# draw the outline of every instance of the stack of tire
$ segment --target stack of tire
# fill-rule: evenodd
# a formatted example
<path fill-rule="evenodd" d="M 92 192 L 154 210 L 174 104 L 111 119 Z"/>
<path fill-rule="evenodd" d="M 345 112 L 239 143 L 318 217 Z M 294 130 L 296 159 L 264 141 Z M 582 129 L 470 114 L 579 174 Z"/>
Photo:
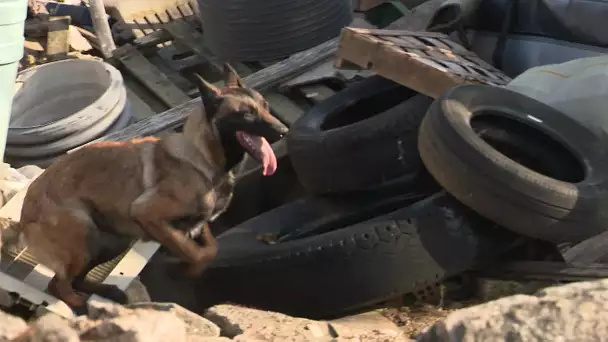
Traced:
<path fill-rule="evenodd" d="M 302 316 L 321 318 L 341 314 L 407 293 L 427 290 L 446 277 L 460 273 L 481 261 L 489 261 L 512 247 L 517 235 L 480 216 L 440 189 L 426 171 L 418 150 L 419 129 L 428 110 L 436 107 L 432 99 L 379 76 L 373 76 L 350 86 L 313 108 L 292 125 L 287 140 L 290 161 L 300 181 L 311 196 L 285 204 L 242 223 L 217 237 L 220 246 L 218 258 L 201 281 L 200 295 L 208 297 L 210 292 L 216 301 L 227 301 Z M 276 236 L 271 243 L 259 237 Z"/>
<path fill-rule="evenodd" d="M 421 157 L 427 169 L 444 189 L 462 203 L 483 216 L 518 234 L 562 245 L 575 244 L 604 232 L 608 229 L 605 206 L 608 196 L 607 178 L 608 174 L 608 136 L 586 127 L 580 122 L 541 102 L 507 89 L 481 85 L 464 85 L 449 90 L 434 102 L 421 124 L 418 143 Z"/>

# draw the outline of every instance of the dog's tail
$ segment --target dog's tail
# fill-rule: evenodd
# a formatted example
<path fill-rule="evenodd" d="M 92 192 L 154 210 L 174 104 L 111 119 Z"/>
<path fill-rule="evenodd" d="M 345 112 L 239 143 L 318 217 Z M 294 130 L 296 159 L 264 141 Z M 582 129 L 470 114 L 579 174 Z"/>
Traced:
<path fill-rule="evenodd" d="M 7 218 L 0 218 L 0 250 L 3 249 L 5 250 L 10 249 L 17 247 L 21 247 L 21 238 L 22 232 L 20 223 Z"/>

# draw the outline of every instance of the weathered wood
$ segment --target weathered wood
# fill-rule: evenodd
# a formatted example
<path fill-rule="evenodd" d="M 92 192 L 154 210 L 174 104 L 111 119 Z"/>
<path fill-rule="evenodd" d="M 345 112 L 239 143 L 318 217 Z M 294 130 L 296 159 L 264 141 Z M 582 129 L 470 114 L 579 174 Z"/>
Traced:
<path fill-rule="evenodd" d="M 112 53 L 116 48 L 111 32 L 107 18 L 107 13 L 106 13 L 103 0 L 89 0 L 90 10 L 91 17 L 99 43 L 104 58 L 111 58 L 113 54 Z"/>
<path fill-rule="evenodd" d="M 475 270 L 475 273 L 484 277 L 506 280 L 513 280 L 518 281 L 527 280 L 579 281 L 608 278 L 608 264 L 591 264 L 571 263 L 540 261 L 521 261 L 499 264 L 494 264 L 479 270 Z"/>
<path fill-rule="evenodd" d="M 257 90 L 264 90 L 279 84 L 289 78 L 302 73 L 311 66 L 333 54 L 336 50 L 338 45 L 338 38 L 335 38 L 308 50 L 295 54 L 284 60 L 244 78 L 243 80 L 246 85 Z M 95 141 L 118 141 L 131 139 L 137 137 L 155 134 L 164 130 L 175 127 L 181 124 L 189 114 L 199 109 L 201 102 L 200 96 L 162 113 L 150 117 L 140 121 L 124 129 L 105 136 Z"/>
<path fill-rule="evenodd" d="M 274 115 L 284 122 L 290 126 L 304 113 L 304 109 L 299 106 L 286 96 L 275 91 L 271 90 L 264 93 L 263 94 L 265 98 L 268 102 L 272 110 Z"/>
<path fill-rule="evenodd" d="M 608 256 L 608 231 L 607 231 L 581 242 L 565 251 L 562 255 L 566 262 L 575 263 L 591 263 L 598 262 Z"/>
<path fill-rule="evenodd" d="M 371 70 L 384 77 L 431 97 L 436 98 L 448 89 L 464 83 L 480 83 L 494 85 L 504 85 L 511 79 L 500 71 L 486 63 L 479 63 L 470 52 L 459 46 L 450 46 L 446 35 L 437 33 L 362 29 L 346 27 L 342 30 L 336 65 L 342 66 L 346 60 L 362 68 Z"/>
<path fill-rule="evenodd" d="M 203 35 L 191 27 L 184 21 L 174 21 L 165 25 L 164 24 L 164 29 L 168 31 L 174 39 L 174 40 L 190 49 L 194 52 L 208 61 L 217 71 L 222 72 L 222 64 L 206 46 Z"/>
<path fill-rule="evenodd" d="M 56 60 L 66 58 L 69 51 L 69 28 L 71 21 L 71 16 L 52 16 L 48 18 L 48 27 L 46 53 L 49 60 Z"/>
<path fill-rule="evenodd" d="M 353 9 L 356 11 L 366 11 L 378 6 L 388 1 L 389 0 L 353 0 Z"/>
<path fill-rule="evenodd" d="M 174 85 L 165 74 L 160 71 L 157 67 L 149 62 L 134 46 L 127 44 L 116 57 L 132 75 L 142 83 L 160 99 L 169 106 L 176 106 L 190 99 L 187 95 Z"/>

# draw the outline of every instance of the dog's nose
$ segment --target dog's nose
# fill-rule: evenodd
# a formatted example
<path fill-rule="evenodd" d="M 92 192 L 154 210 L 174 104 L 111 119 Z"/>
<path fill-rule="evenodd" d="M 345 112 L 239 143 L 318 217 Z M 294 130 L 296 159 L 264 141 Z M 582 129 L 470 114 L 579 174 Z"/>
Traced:
<path fill-rule="evenodd" d="M 289 128 L 286 126 L 282 124 L 278 127 L 277 128 L 277 133 L 278 131 L 281 135 L 282 136 L 288 133 L 289 132 Z"/>

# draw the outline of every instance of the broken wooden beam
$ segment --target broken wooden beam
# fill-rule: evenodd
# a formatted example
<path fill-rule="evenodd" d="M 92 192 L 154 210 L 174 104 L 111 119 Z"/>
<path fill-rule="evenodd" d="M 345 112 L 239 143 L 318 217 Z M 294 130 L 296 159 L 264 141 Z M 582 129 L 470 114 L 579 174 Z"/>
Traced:
<path fill-rule="evenodd" d="M 69 39 L 69 31 L 71 20 L 71 16 L 52 16 L 48 18 L 48 28 L 46 50 L 47 57 L 52 61 L 66 58 L 70 48 Z"/>
<path fill-rule="evenodd" d="M 463 83 L 478 83 L 499 86 L 507 84 L 511 79 L 499 70 L 480 59 L 477 55 L 449 39 L 447 35 L 441 33 L 388 30 L 364 29 L 346 27 L 341 32 L 339 48 L 336 54 L 336 66 L 341 67 L 349 62 L 361 68 L 371 70 L 377 74 L 430 97 L 436 98 L 449 89 Z"/>
<path fill-rule="evenodd" d="M 581 263 L 571 263 L 547 261 L 519 261 L 496 264 L 474 271 L 475 275 L 495 279 L 518 281 L 534 281 L 543 280 L 566 281 L 581 281 L 608 278 L 608 264 L 594 263 L 587 264 Z"/>
<path fill-rule="evenodd" d="M 148 61 L 138 50 L 138 49 L 130 44 L 126 45 L 114 51 L 114 55 L 129 72 L 159 98 L 163 102 L 170 107 L 177 106 L 189 100 L 191 98 L 174 85 L 166 75 L 153 64 Z"/>
<path fill-rule="evenodd" d="M 292 77 L 296 76 L 304 72 L 313 65 L 335 53 L 338 46 L 338 38 L 335 38 L 308 50 L 297 53 L 284 60 L 244 78 L 243 80 L 246 85 L 259 91 L 267 89 L 277 85 Z M 100 138 L 94 141 L 119 141 L 132 139 L 138 137 L 156 134 L 162 131 L 176 127 L 183 123 L 187 116 L 200 108 L 201 101 L 200 96 L 159 114 L 144 119 L 120 131 L 115 132 Z"/>
<path fill-rule="evenodd" d="M 91 17 L 103 56 L 107 59 L 112 57 L 112 53 L 116 48 L 108 21 L 108 17 L 105 9 L 103 0 L 89 0 L 90 10 Z"/>

